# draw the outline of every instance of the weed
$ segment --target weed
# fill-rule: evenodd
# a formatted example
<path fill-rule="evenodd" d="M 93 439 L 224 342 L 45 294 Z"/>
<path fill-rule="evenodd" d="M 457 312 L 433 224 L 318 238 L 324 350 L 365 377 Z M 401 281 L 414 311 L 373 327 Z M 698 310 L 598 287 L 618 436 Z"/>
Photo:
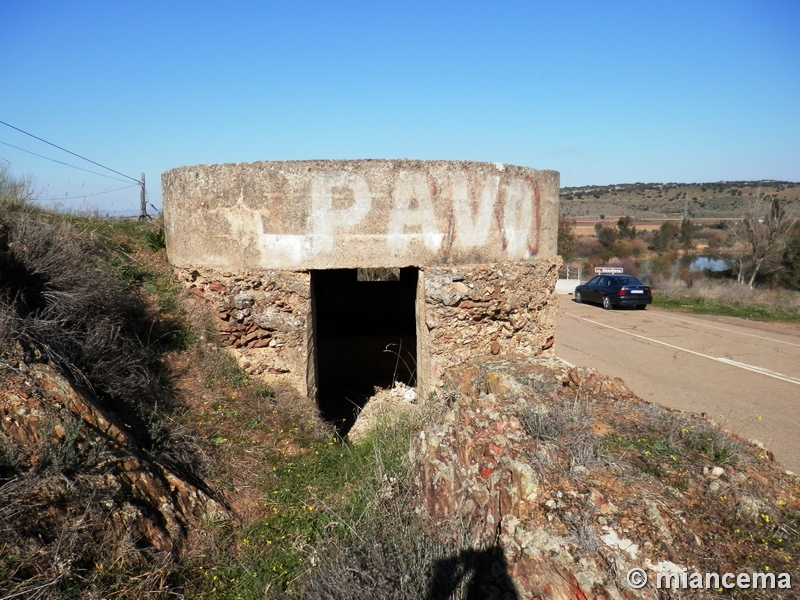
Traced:
<path fill-rule="evenodd" d="M 60 421 L 52 417 L 48 418 L 46 423 L 40 430 L 40 440 L 36 462 L 38 469 L 70 475 L 80 472 L 90 472 L 108 455 L 100 444 L 90 444 L 86 441 L 83 421 L 72 415 L 70 415 Z"/>
<path fill-rule="evenodd" d="M 536 451 L 529 456 L 532 465 L 544 479 L 551 471 L 562 466 L 553 450 L 560 447 L 566 451 L 567 467 L 575 474 L 583 471 L 575 467 L 590 467 L 604 462 L 603 448 L 599 440 L 589 427 L 591 421 L 588 405 L 577 396 L 571 399 L 557 397 L 551 405 L 540 404 L 529 408 L 523 414 L 521 420 L 527 432 L 534 437 L 545 442 Z M 552 392 L 552 386 L 549 382 L 544 388 Z"/>
<path fill-rule="evenodd" d="M 570 467 L 583 466 L 589 466 L 602 463 L 604 459 L 602 451 L 602 447 L 595 435 L 585 432 L 577 433 L 569 442 L 570 462 Z"/>
<path fill-rule="evenodd" d="M 539 405 L 531 407 L 523 415 L 522 421 L 528 433 L 539 439 L 554 441 L 564 437 L 566 433 L 582 430 L 587 426 L 589 418 L 577 398 L 573 400 L 560 399 L 551 406 Z"/>
<path fill-rule="evenodd" d="M 680 437 L 683 444 L 688 450 L 702 454 L 714 465 L 734 465 L 738 463 L 740 454 L 737 450 L 735 442 L 721 432 L 709 426 L 695 426 L 687 424 L 681 428 Z"/>
<path fill-rule="evenodd" d="M 663 440 L 644 434 L 639 434 L 627 436 L 615 433 L 604 436 L 604 444 L 607 450 L 616 453 L 623 452 L 631 457 L 629 461 L 633 464 L 642 472 L 657 478 L 667 477 L 668 473 L 662 464 L 665 460 L 669 460 L 671 456 L 676 456 L 676 451 Z"/>
<path fill-rule="evenodd" d="M 224 351 L 217 350 L 205 354 L 203 358 L 203 364 L 206 372 L 204 382 L 205 388 L 213 388 L 218 382 L 236 389 L 241 389 L 251 383 L 251 380 L 247 373 L 241 368 L 233 356 Z M 258 384 L 258 396 L 268 398 L 272 396 L 272 390 L 265 384 Z"/>
<path fill-rule="evenodd" d="M 148 229 L 145 236 L 148 247 L 154 252 L 161 250 L 166 248 L 165 231 L 162 225 L 158 230 L 152 229 Z"/>
<path fill-rule="evenodd" d="M 25 470 L 27 466 L 24 459 L 24 454 L 19 442 L 9 437 L 0 430 L 0 482 L 11 478 L 15 475 Z"/>
<path fill-rule="evenodd" d="M 582 511 L 578 516 L 568 512 L 563 516 L 567 526 L 570 531 L 577 546 L 591 554 L 595 554 L 600 546 L 600 541 L 595 531 L 593 524 L 593 513 L 586 511 Z"/>

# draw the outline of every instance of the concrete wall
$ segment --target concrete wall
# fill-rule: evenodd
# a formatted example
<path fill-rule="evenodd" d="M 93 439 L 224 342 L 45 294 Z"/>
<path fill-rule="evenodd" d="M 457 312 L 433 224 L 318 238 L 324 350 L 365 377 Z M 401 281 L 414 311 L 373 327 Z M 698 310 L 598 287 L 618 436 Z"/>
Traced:
<path fill-rule="evenodd" d="M 358 160 L 350 161 L 294 161 L 226 164 L 176 168 L 161 175 L 168 257 L 177 267 L 248 268 L 292 270 L 340 268 L 421 266 L 488 263 L 555 257 L 556 249 L 559 173 L 500 164 L 457 161 Z"/>

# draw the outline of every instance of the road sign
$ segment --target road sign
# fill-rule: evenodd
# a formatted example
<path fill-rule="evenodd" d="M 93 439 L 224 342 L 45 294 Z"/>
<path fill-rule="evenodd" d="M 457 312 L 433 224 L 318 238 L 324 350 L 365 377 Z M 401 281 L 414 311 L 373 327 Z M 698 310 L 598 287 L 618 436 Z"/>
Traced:
<path fill-rule="evenodd" d="M 595 268 L 595 273 L 600 274 L 620 274 L 624 272 L 624 269 L 621 267 L 604 266 Z"/>

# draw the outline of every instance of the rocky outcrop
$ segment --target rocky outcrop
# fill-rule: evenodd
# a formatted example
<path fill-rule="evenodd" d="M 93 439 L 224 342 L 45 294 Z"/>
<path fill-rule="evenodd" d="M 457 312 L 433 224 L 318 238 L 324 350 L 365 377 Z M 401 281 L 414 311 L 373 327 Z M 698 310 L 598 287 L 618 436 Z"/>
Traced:
<path fill-rule="evenodd" d="M 56 496 L 65 498 L 71 489 L 79 502 L 77 488 L 84 484 L 91 485 L 91 503 L 105 514 L 105 522 L 118 540 L 129 536 L 137 545 L 178 553 L 189 543 L 201 523 L 210 519 L 228 519 L 228 511 L 196 477 L 188 476 L 185 469 L 150 456 L 127 431 L 121 416 L 107 412 L 89 391 L 76 386 L 47 364 L 27 364 L 20 359 L 11 359 L 0 371 L 0 440 L 4 454 L 0 474 L 6 481 L 23 478 L 26 473 L 51 471 L 64 473 L 65 489 L 53 490 L 53 504 Z M 49 528 L 48 514 L 30 516 L 43 521 L 30 526 Z"/>
<path fill-rule="evenodd" d="M 414 487 L 419 495 L 419 511 L 440 528 L 461 523 L 475 547 L 495 549 L 504 555 L 492 586 L 497 597 L 569 600 L 659 598 L 655 583 L 659 572 L 754 572 L 769 567 L 774 572 L 796 572 L 796 549 L 787 549 L 781 527 L 790 527 L 800 505 L 799 479 L 782 471 L 762 450 L 717 429 L 702 418 L 670 411 L 636 398 L 619 379 L 611 380 L 591 370 L 572 369 L 554 360 L 490 356 L 472 361 L 450 371 L 443 400 L 451 405 L 442 421 L 423 428 L 410 450 Z M 625 577 L 633 568 L 645 569 L 651 581 L 644 589 L 632 589 Z M 765 544 L 775 544 L 775 551 L 764 550 Z"/>

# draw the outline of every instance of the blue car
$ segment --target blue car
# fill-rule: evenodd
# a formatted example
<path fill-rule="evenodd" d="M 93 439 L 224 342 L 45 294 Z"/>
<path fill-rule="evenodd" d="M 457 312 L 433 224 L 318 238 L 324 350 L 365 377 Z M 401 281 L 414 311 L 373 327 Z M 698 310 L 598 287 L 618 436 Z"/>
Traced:
<path fill-rule="evenodd" d="M 652 292 L 650 287 L 644 285 L 637 279 L 629 275 L 601 275 L 594 277 L 586 283 L 575 287 L 575 301 L 579 303 L 586 302 L 602 304 L 603 308 L 609 310 L 619 306 L 634 306 L 638 309 L 645 309 L 652 301 Z"/>

